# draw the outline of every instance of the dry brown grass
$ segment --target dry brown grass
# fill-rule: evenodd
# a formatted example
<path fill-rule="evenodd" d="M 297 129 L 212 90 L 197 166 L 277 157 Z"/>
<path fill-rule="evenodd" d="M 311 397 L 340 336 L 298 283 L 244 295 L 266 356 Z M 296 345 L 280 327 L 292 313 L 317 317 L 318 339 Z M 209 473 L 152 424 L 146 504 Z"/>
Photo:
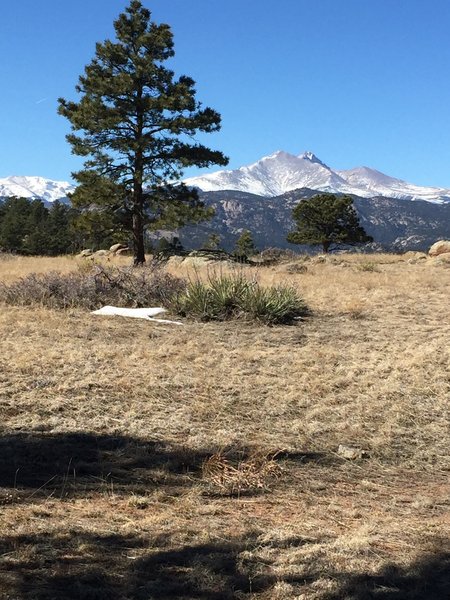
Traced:
<path fill-rule="evenodd" d="M 1 346 L 0 363 L 0 599 L 63 599 L 238 598 L 332 600 L 376 598 L 427 600 L 450 598 L 450 486 L 449 482 L 450 316 L 449 305 L 450 269 L 447 263 L 430 259 L 412 264 L 393 255 L 370 257 L 375 269 L 360 268 L 368 257 L 344 255 L 306 262 L 307 272 L 287 273 L 284 265 L 259 269 L 261 283 L 293 283 L 313 310 L 313 316 L 297 326 L 268 328 L 246 324 L 186 324 L 178 329 L 140 321 L 93 317 L 86 312 L 0 307 Z M 0 281 L 11 281 L 30 272 L 78 269 L 75 259 L 14 258 L 0 261 Z M 336 453 L 340 443 L 366 450 L 368 458 L 348 462 Z M 173 274 L 186 274 L 183 265 L 170 265 Z"/>

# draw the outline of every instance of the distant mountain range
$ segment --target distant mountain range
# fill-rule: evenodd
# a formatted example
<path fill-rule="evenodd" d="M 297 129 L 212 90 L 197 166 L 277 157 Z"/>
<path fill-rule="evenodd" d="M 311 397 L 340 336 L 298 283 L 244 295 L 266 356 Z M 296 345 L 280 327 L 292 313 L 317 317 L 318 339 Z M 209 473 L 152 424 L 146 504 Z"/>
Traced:
<path fill-rule="evenodd" d="M 335 171 L 325 164 L 311 152 L 306 152 L 297 156 L 279 151 L 250 165 L 234 170 L 222 170 L 202 176 L 185 179 L 185 183 L 206 192 L 229 190 L 244 192 L 266 197 L 274 197 L 297 189 L 306 188 L 325 192 L 349 194 L 367 198 L 378 196 L 411 200 L 421 200 L 437 203 L 450 202 L 450 189 L 418 186 L 386 175 L 376 170 L 366 167 L 359 167 L 348 170 Z"/>
<path fill-rule="evenodd" d="M 0 178 L 0 197 L 7 197 L 14 196 L 33 199 L 40 199 L 46 202 L 52 202 L 56 200 L 67 199 L 67 194 L 74 191 L 75 187 L 67 182 L 55 181 L 41 177 L 29 176 L 12 176 L 4 178 Z"/>
<path fill-rule="evenodd" d="M 200 247 L 213 232 L 221 236 L 221 246 L 230 251 L 244 229 L 250 230 L 258 248 L 276 247 L 304 251 L 308 248 L 290 245 L 286 240 L 287 233 L 293 230 L 292 210 L 301 201 L 317 194 L 317 190 L 304 188 L 273 197 L 268 197 L 237 191 L 222 191 L 200 192 L 200 197 L 206 205 L 214 208 L 215 214 L 212 220 L 195 225 L 186 227 L 179 231 L 180 241 L 187 247 Z M 374 243 L 368 247 L 374 250 L 399 251 L 412 250 L 426 250 L 438 239 L 450 239 L 450 203 L 437 203 L 421 200 L 414 201 L 378 196 L 371 198 L 364 198 L 353 195 L 354 206 L 367 233 L 374 237 Z"/>
<path fill-rule="evenodd" d="M 450 239 L 450 189 L 417 186 L 383 174 L 366 166 L 344 171 L 334 171 L 309 151 L 297 156 L 282 152 L 277 152 L 252 164 L 236 170 L 222 171 L 185 180 L 186 184 L 197 187 L 205 204 L 215 209 L 215 216 L 211 221 L 183 228 L 178 233 L 183 244 L 187 247 L 201 247 L 211 233 L 219 233 L 223 247 L 230 250 L 243 229 L 250 229 L 259 248 L 270 247 L 297 248 L 286 242 L 286 234 L 293 229 L 292 210 L 297 203 L 320 192 L 343 193 L 351 195 L 363 226 L 375 241 L 373 248 L 392 250 L 426 249 L 438 239 Z M 74 191 L 72 184 L 36 177 L 8 177 L 0 180 L 0 197 L 17 196 L 42 199 L 45 203 L 67 199 L 67 194 Z"/>

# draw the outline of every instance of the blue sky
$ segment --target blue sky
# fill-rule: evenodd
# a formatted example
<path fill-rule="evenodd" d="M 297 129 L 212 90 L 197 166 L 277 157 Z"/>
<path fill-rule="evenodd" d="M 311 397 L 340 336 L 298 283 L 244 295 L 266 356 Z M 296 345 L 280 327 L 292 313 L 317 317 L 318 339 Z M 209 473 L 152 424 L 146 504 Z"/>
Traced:
<path fill-rule="evenodd" d="M 198 99 L 221 112 L 223 123 L 221 132 L 201 139 L 231 157 L 229 168 L 236 168 L 280 149 L 296 154 L 309 149 L 333 168 L 342 169 L 365 165 L 417 184 L 450 187 L 450 8 L 449 0 L 276 0 L 143 0 L 157 22 L 170 23 L 174 32 L 176 56 L 171 66 L 177 74 L 188 74 L 197 81 Z M 65 180 L 82 165 L 79 158 L 72 156 L 65 137 L 70 125 L 56 113 L 57 97 L 76 98 L 74 87 L 84 67 L 94 57 L 95 43 L 114 36 L 112 22 L 129 2 L 122 0 L 78 0 L 74 3 L 60 0 L 16 0 L 1 7 L 0 66 L 0 177 L 11 175 L 36 175 Z"/>

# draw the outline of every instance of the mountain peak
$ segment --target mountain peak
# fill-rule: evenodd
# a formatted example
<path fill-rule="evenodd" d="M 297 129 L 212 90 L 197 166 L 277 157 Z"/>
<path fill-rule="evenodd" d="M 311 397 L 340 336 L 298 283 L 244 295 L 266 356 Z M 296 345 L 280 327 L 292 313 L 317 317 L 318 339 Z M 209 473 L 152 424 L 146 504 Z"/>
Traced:
<path fill-rule="evenodd" d="M 309 151 L 304 152 L 298 156 L 299 159 L 311 161 L 309 162 L 313 163 L 318 164 L 328 169 L 330 168 L 318 158 L 313 152 Z"/>
<path fill-rule="evenodd" d="M 253 164 L 241 167 L 235 170 L 221 171 L 184 180 L 187 185 L 197 187 L 204 191 L 233 190 L 269 197 L 278 196 L 295 189 L 306 188 L 322 192 L 346 194 L 369 198 L 377 196 L 414 200 L 423 200 L 439 203 L 449 203 L 450 190 L 439 188 L 417 186 L 389 176 L 368 167 L 361 167 L 349 170 L 336 171 L 325 164 L 312 151 L 306 151 L 297 156 L 279 150 L 269 156 L 265 156 Z"/>

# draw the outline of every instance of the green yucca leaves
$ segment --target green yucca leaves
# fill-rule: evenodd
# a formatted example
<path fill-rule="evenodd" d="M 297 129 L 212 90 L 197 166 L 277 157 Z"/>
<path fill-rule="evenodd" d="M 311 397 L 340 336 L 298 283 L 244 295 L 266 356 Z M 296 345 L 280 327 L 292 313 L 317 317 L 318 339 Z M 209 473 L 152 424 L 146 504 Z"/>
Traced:
<path fill-rule="evenodd" d="M 174 302 L 174 307 L 177 312 L 184 316 L 196 318 L 203 321 L 220 320 L 239 318 L 259 321 L 269 325 L 288 323 L 307 314 L 307 307 L 295 288 L 290 286 L 261 287 L 257 281 L 248 279 L 242 274 L 235 275 L 210 275 L 206 282 L 196 279 L 190 282 L 184 292 L 177 296 Z"/>

